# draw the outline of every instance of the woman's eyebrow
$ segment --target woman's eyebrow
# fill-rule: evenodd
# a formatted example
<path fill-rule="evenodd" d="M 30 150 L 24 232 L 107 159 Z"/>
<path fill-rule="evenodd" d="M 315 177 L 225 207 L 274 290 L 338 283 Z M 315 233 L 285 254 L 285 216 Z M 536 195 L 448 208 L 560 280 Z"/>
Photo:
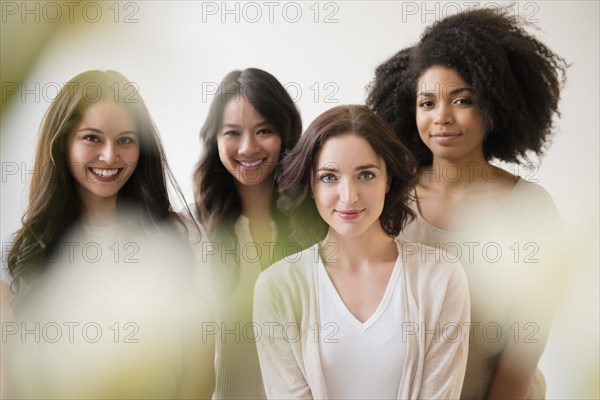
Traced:
<path fill-rule="evenodd" d="M 330 164 L 327 164 L 326 166 L 320 167 L 315 171 L 317 172 L 321 171 L 334 172 L 338 172 L 339 170 L 340 169 L 336 167 L 338 166 L 334 166 Z"/>
<path fill-rule="evenodd" d="M 469 87 L 459 87 L 455 89 L 454 89 L 449 92 L 448 93 L 449 96 L 455 96 L 460 93 L 464 91 L 473 92 L 473 90 Z M 418 93 L 417 92 L 417 96 L 428 97 L 434 97 L 436 92 L 437 91 L 423 91 Z"/>
<path fill-rule="evenodd" d="M 367 169 L 380 169 L 379 166 L 378 166 L 374 164 L 367 164 L 365 165 L 357 166 L 355 169 L 355 171 Z"/>
<path fill-rule="evenodd" d="M 90 131 L 95 133 L 104 135 L 103 131 L 99 129 L 90 127 L 83 127 L 74 132 L 77 133 L 83 131 Z M 133 130 L 128 130 L 117 133 L 118 137 L 119 136 L 127 134 L 133 134 L 137 135 L 137 132 Z"/>
<path fill-rule="evenodd" d="M 132 134 L 137 135 L 137 132 L 133 130 L 125 130 L 127 131 L 123 131 L 117 134 L 117 135 L 121 136 L 119 135 Z"/>
<path fill-rule="evenodd" d="M 434 92 L 428 91 L 424 91 L 417 93 L 417 96 L 426 97 L 433 97 L 435 96 Z"/>
<path fill-rule="evenodd" d="M 265 120 L 266 121 L 261 121 L 257 123 L 252 127 L 255 128 L 263 126 L 271 126 L 272 124 Z M 223 127 L 232 128 L 238 128 L 242 125 L 240 125 L 233 123 L 225 123 L 221 126 Z"/>
<path fill-rule="evenodd" d="M 79 129 L 75 132 L 87 131 L 91 131 L 97 133 L 104 134 L 104 132 L 96 128 L 86 127 L 84 127 Z"/>
<path fill-rule="evenodd" d="M 380 169 L 380 167 L 374 164 L 364 164 L 366 165 L 361 165 L 354 168 L 355 171 L 363 170 L 368 169 Z M 317 169 L 316 172 L 322 171 L 331 172 L 337 172 L 340 170 L 336 167 L 327 165 Z"/>
<path fill-rule="evenodd" d="M 258 123 L 254 125 L 254 129 L 255 128 L 263 126 L 271 126 L 271 125 L 268 121 L 264 120 L 260 122 L 258 122 Z"/>
<path fill-rule="evenodd" d="M 473 90 L 469 87 L 461 87 L 454 89 L 448 93 L 451 96 L 455 96 L 464 91 L 471 92 L 472 94 Z"/>

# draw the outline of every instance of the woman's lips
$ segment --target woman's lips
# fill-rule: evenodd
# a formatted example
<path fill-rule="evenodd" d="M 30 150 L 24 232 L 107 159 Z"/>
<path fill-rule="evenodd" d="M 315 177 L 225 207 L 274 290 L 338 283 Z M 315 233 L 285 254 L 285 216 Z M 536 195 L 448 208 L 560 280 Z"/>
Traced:
<path fill-rule="evenodd" d="M 360 217 L 360 216 L 364 210 L 365 209 L 361 210 L 336 210 L 336 212 L 340 217 L 341 218 L 347 220 L 354 220 Z"/>
<path fill-rule="evenodd" d="M 116 181 L 119 177 L 121 172 L 122 172 L 123 168 L 105 168 L 89 167 L 88 169 L 92 174 L 97 181 L 104 182 L 112 182 Z"/>
<path fill-rule="evenodd" d="M 260 169 L 265 160 L 266 159 L 262 158 L 260 159 L 251 161 L 249 160 L 239 160 L 237 161 L 241 166 L 244 169 L 249 170 Z"/>
<path fill-rule="evenodd" d="M 459 140 L 457 139 L 463 135 L 461 133 L 457 133 L 443 132 L 445 133 L 440 133 L 432 134 L 431 136 L 437 143 L 442 144 L 449 144 L 457 140 Z"/>

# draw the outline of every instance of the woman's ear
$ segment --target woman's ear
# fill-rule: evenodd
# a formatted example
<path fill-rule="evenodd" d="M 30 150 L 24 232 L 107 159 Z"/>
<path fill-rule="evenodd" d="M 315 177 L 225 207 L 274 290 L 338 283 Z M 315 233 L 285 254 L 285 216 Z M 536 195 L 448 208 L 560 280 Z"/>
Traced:
<path fill-rule="evenodd" d="M 385 193 L 388 194 L 391 188 L 392 178 L 390 177 L 388 177 L 386 185 L 386 189 Z"/>

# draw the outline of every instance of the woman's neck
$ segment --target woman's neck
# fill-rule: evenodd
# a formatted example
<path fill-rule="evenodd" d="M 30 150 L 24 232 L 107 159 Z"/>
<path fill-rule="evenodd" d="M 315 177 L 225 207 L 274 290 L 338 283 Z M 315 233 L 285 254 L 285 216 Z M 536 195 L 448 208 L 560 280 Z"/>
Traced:
<path fill-rule="evenodd" d="M 497 215 L 498 209 L 508 202 L 518 180 L 517 177 L 485 161 L 464 161 L 460 163 L 434 159 L 432 165 L 421 170 L 419 183 L 416 187 L 417 204 L 420 215 L 430 224 L 438 228 L 450 231 L 463 231 L 473 223 L 485 216 Z"/>
<path fill-rule="evenodd" d="M 91 226 L 107 226 L 114 225 L 118 222 L 117 201 L 116 196 L 111 198 L 101 198 L 94 196 L 89 196 L 81 195 L 83 212 L 82 218 L 85 224 Z"/>
<path fill-rule="evenodd" d="M 242 215 L 246 216 L 250 221 L 257 220 L 261 220 L 270 219 L 270 208 L 273 188 L 272 187 L 272 179 L 267 179 L 260 184 L 251 186 L 238 185 L 237 189 L 240 196 L 241 202 Z"/>
<path fill-rule="evenodd" d="M 271 223 L 271 214 L 270 210 L 272 191 L 272 179 L 267 179 L 259 185 L 249 186 L 238 186 L 238 192 L 240 196 L 242 208 L 242 213 L 249 221 L 250 234 L 253 240 L 261 249 L 260 264 L 262 268 L 266 268 L 275 261 L 267 247 L 268 243 L 273 242 L 273 231 Z"/>
<path fill-rule="evenodd" d="M 487 162 L 483 157 L 475 159 L 467 159 L 456 161 L 438 158 L 434 157 L 432 164 L 422 169 L 420 176 L 420 185 L 427 187 L 434 186 L 445 191 L 467 190 L 474 187 L 477 187 L 487 181 L 497 180 L 499 178 L 497 168 Z"/>
<path fill-rule="evenodd" d="M 383 261 L 392 261 L 396 259 L 398 255 L 397 247 L 393 237 L 386 233 L 381 226 L 379 222 L 375 222 L 373 227 L 369 229 L 361 235 L 352 237 L 342 236 L 330 228 L 326 237 L 321 243 L 321 251 L 324 263 L 329 266 L 333 266 L 338 265 L 354 269 L 365 267 Z"/>

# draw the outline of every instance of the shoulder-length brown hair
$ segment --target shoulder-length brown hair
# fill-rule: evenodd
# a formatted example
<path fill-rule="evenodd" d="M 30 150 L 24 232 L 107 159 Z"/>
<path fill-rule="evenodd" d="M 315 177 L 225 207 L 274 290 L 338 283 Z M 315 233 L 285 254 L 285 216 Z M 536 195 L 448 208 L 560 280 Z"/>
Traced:
<path fill-rule="evenodd" d="M 319 153 L 326 141 L 333 137 L 349 134 L 354 134 L 366 139 L 376 153 L 384 160 L 390 185 L 390 189 L 385 198 L 385 203 L 380 219 L 381 226 L 389 235 L 396 236 L 414 214 L 407 204 L 410 198 L 410 193 L 417 180 L 415 160 L 408 150 L 384 121 L 365 106 L 355 105 L 346 105 L 333 108 L 319 115 L 306 130 L 293 150 L 283 159 L 277 179 L 279 190 L 278 206 L 290 217 L 292 236 L 302 248 L 321 240 L 325 237 L 328 227 L 318 213 L 315 202 L 311 195 L 311 183 Z"/>

